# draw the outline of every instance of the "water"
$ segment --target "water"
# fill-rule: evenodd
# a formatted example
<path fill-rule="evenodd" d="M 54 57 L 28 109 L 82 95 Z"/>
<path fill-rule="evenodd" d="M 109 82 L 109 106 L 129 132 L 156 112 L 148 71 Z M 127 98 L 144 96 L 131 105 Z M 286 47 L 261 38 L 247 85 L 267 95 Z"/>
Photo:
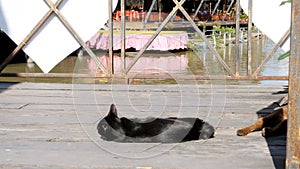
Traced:
<path fill-rule="evenodd" d="M 271 58 L 269 62 L 265 65 L 263 71 L 262 69 L 261 75 L 268 76 L 288 76 L 289 66 L 289 59 L 287 58 L 283 60 L 278 61 L 277 57 L 278 58 L 284 51 L 282 50 L 280 50 L 275 53 L 274 57 Z M 262 52 L 265 56 L 266 55 L 273 49 L 275 44 L 269 40 L 268 40 L 267 44 L 266 42 L 263 49 L 262 47 Z M 288 81 L 263 81 L 260 83 L 265 84 L 270 84 L 287 85 L 288 83 Z"/>
<path fill-rule="evenodd" d="M 176 52 L 148 52 L 142 56 L 139 60 L 133 67 L 129 73 L 134 76 L 138 76 L 151 73 L 164 74 L 173 77 L 173 80 L 134 80 L 130 83 L 178 83 L 183 76 L 196 76 L 200 75 L 205 76 L 214 76 L 216 75 L 227 76 L 228 74 L 222 67 L 215 56 L 208 50 L 198 45 L 195 44 L 192 51 Z M 50 73 L 71 73 L 90 74 L 101 73 L 92 59 L 85 53 L 82 57 L 70 56 L 65 59 L 54 68 Z M 280 49 L 264 67 L 260 75 L 265 76 L 288 76 L 288 59 L 280 61 L 277 60 L 278 56 L 284 52 Z M 254 41 L 252 52 L 252 70 L 255 70 L 266 56 L 268 55 L 275 45 L 271 40 L 265 38 L 258 41 Z M 0 81 L 9 81 L 46 82 L 72 83 L 76 81 L 76 83 L 93 83 L 97 82 L 102 83 L 108 83 L 108 81 L 104 79 L 99 80 L 91 79 L 53 78 L 14 78 L 0 77 Z M 21 63 L 19 64 L 10 64 L 4 69 L 3 73 L 7 72 L 26 73 L 41 73 L 41 69 L 33 63 Z M 235 44 L 229 44 L 228 46 L 222 47 L 217 47 L 217 51 L 233 72 L 235 71 Z M 240 59 L 240 76 L 247 76 L 247 48 L 246 43 L 240 45 L 242 56 Z M 251 83 L 262 84 L 287 85 L 287 81 L 273 81 L 231 81 L 226 83 L 248 84 Z M 108 66 L 109 58 L 106 52 L 97 51 L 96 54 L 104 66 Z M 115 74 L 121 73 L 121 58 L 119 54 L 114 55 Z M 128 52 L 126 59 L 126 67 L 133 60 L 135 53 Z"/>

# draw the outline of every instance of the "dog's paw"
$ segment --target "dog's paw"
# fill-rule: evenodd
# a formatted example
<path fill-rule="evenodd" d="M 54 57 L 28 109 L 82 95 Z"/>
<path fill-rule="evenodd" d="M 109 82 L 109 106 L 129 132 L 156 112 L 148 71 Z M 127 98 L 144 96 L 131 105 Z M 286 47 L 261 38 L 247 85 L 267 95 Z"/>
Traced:
<path fill-rule="evenodd" d="M 237 136 L 245 136 L 250 133 L 248 132 L 244 129 L 240 129 L 238 130 L 237 131 Z"/>
<path fill-rule="evenodd" d="M 262 130 L 262 136 L 265 137 L 266 136 L 266 132 L 264 127 Z"/>
<path fill-rule="evenodd" d="M 268 127 L 266 127 L 262 129 L 262 136 L 265 137 L 272 136 L 272 132 L 273 132 L 272 128 Z"/>

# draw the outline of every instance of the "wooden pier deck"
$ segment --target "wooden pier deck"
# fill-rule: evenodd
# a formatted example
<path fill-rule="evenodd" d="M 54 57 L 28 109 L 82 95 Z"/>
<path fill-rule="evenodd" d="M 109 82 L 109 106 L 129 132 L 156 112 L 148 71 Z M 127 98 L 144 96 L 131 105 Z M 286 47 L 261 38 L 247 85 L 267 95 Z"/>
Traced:
<path fill-rule="evenodd" d="M 284 168 L 286 144 L 285 136 L 275 137 L 267 139 L 263 138 L 260 132 L 256 132 L 244 137 L 239 137 L 235 135 L 236 130 L 253 122 L 261 114 L 270 112 L 275 107 L 271 104 L 277 101 L 286 95 L 286 88 L 281 86 L 243 85 L 214 85 L 210 84 L 192 85 L 100 85 L 32 83 L 0 83 L 0 168 L 10 169 L 17 168 L 36 169 L 40 168 L 47 169 L 80 169 L 84 168 L 91 169 L 176 169 L 218 169 L 222 168 L 237 169 L 262 169 Z M 167 117 L 171 116 L 192 117 L 198 116 L 208 121 L 216 127 L 215 138 L 176 144 L 124 143 L 107 142 L 100 139 L 96 131 L 97 120 L 108 111 L 109 105 L 114 102 L 117 106 L 121 116 L 132 117 L 143 117 L 152 116 Z"/>

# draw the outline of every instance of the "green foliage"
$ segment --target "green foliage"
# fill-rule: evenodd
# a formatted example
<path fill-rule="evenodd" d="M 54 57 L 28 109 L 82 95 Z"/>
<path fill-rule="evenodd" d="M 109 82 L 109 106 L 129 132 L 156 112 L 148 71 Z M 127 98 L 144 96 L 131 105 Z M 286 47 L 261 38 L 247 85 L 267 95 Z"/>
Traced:
<path fill-rule="evenodd" d="M 286 4 L 287 3 L 291 3 L 291 0 L 285 0 L 287 1 L 282 1 L 280 5 L 281 6 Z"/>
<path fill-rule="evenodd" d="M 245 13 L 241 13 L 240 15 L 240 19 L 247 19 L 248 17 Z"/>
<path fill-rule="evenodd" d="M 290 56 L 290 50 L 286 52 L 278 57 L 278 60 L 282 60 Z M 287 1 L 282 1 L 280 5 L 281 6 L 286 4 L 287 3 L 291 3 L 291 0 L 285 0 Z"/>
<path fill-rule="evenodd" d="M 226 26 L 214 25 L 213 28 L 214 33 L 219 33 L 223 34 L 226 33 L 230 33 L 235 34 L 235 28 Z"/>
<path fill-rule="evenodd" d="M 286 52 L 278 57 L 278 60 L 282 60 L 290 56 L 290 50 Z"/>

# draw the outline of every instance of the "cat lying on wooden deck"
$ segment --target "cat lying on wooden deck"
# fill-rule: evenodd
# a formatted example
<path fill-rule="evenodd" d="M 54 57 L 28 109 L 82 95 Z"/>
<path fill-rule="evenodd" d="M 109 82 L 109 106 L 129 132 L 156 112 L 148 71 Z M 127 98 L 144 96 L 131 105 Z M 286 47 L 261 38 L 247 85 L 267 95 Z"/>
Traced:
<path fill-rule="evenodd" d="M 213 137 L 215 130 L 213 126 L 202 120 L 198 118 L 178 118 L 174 117 L 168 118 L 158 118 L 136 119 L 129 119 L 125 117 L 119 118 L 117 112 L 117 110 L 114 104 L 112 104 L 109 111 L 108 115 L 99 122 L 97 126 L 98 133 L 100 134 L 102 139 L 109 141 L 124 142 L 150 142 L 173 143 L 202 139 L 208 139 Z"/>

